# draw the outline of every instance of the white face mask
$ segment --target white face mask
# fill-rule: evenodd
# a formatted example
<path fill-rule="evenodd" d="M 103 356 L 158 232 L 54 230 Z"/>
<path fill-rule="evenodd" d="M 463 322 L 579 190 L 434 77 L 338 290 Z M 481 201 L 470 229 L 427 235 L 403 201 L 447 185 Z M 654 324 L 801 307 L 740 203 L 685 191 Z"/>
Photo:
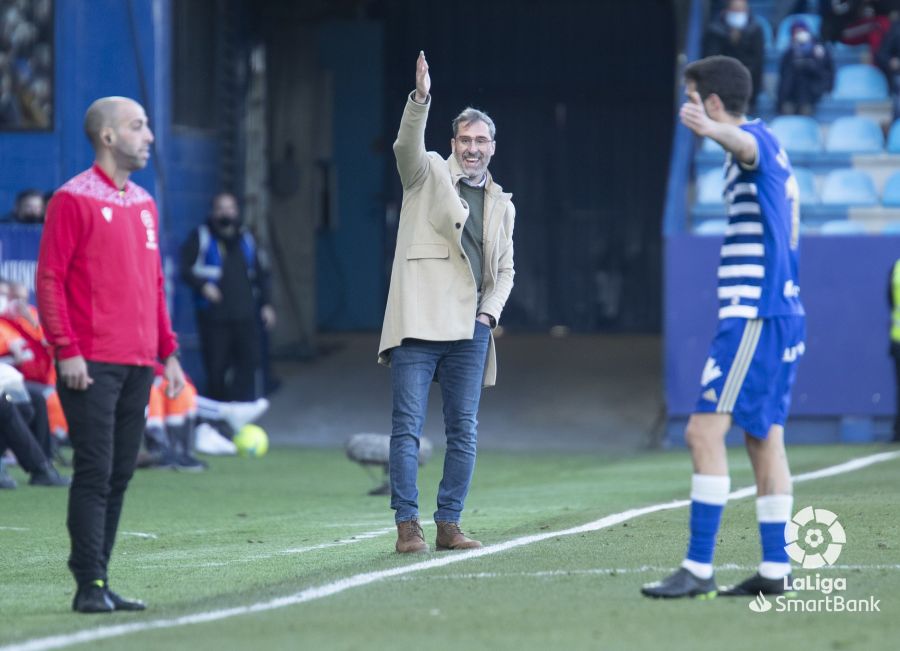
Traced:
<path fill-rule="evenodd" d="M 749 19 L 749 15 L 747 12 L 735 11 L 727 11 L 725 14 L 725 21 L 731 28 L 741 30 L 745 28 Z"/>
<path fill-rule="evenodd" d="M 800 30 L 795 33 L 794 38 L 794 42 L 801 45 L 804 45 L 810 42 L 812 38 L 810 32 Z"/>
<path fill-rule="evenodd" d="M 0 295 L 0 313 L 5 313 L 9 305 L 9 301 L 8 297 L 4 295 Z"/>

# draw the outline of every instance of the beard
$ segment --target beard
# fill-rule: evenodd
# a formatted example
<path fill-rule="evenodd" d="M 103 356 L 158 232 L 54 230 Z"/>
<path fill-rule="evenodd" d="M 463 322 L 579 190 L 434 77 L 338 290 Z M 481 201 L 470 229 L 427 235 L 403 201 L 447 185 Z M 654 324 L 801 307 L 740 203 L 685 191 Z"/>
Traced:
<path fill-rule="evenodd" d="M 456 154 L 457 160 L 464 173 L 472 180 L 479 180 L 486 172 L 488 161 L 483 153 L 479 153 L 473 156 L 464 152 Z M 477 164 L 473 166 L 468 165 L 467 162 L 477 162 Z"/>

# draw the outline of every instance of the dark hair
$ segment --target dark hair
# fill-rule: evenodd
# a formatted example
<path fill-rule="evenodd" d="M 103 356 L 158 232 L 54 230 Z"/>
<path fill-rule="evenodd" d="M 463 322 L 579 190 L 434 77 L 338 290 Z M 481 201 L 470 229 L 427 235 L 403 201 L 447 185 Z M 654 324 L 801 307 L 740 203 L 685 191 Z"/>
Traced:
<path fill-rule="evenodd" d="M 702 101 L 712 94 L 717 95 L 723 103 L 725 111 L 734 116 L 740 116 L 746 113 L 749 100 L 752 94 L 752 79 L 749 71 L 740 61 L 731 57 L 717 55 L 704 58 L 687 65 L 684 71 L 684 77 L 686 81 L 693 81 Z"/>

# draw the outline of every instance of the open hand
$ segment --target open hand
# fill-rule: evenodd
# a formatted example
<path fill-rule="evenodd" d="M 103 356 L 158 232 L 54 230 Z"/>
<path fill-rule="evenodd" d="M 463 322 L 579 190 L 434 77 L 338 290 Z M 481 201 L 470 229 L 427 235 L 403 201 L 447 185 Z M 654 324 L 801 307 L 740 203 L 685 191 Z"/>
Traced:
<path fill-rule="evenodd" d="M 427 99 L 430 92 L 431 83 L 428 64 L 425 57 L 424 51 L 420 51 L 416 67 L 416 83 L 415 100 L 420 103 L 424 103 Z"/>
<path fill-rule="evenodd" d="M 683 124 L 697 135 L 702 136 L 706 136 L 710 134 L 715 124 L 713 120 L 708 116 L 698 93 L 695 91 L 690 93 L 689 98 L 682 106 L 680 110 L 680 119 Z"/>
<path fill-rule="evenodd" d="M 58 374 L 65 386 L 70 389 L 79 391 L 86 390 L 93 383 L 93 379 L 89 375 L 87 365 L 82 355 L 58 361 Z"/>

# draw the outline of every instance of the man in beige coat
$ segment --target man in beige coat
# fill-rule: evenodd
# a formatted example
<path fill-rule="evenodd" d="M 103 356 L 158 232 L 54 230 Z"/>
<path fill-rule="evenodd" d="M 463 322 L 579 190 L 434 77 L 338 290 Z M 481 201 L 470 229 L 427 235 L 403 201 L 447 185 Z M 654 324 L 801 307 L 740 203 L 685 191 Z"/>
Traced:
<path fill-rule="evenodd" d="M 493 386 L 497 374 L 492 329 L 496 326 L 513 284 L 513 233 L 515 210 L 510 198 L 486 171 L 496 148 L 494 123 L 485 113 L 468 107 L 453 122 L 452 154 L 446 159 L 425 149 L 424 133 L 431 100 L 429 68 L 423 52 L 419 54 L 416 73 L 416 88 L 407 101 L 394 149 L 404 192 L 392 274 L 379 352 L 379 362 L 391 366 L 393 397 L 392 433 L 390 451 L 391 503 L 398 529 L 397 551 L 403 553 L 428 551 L 419 521 L 417 478 L 419 440 L 424 422 L 430 385 L 436 380 L 441 386 L 447 443 L 443 477 L 439 487 L 435 517 L 438 549 L 468 549 L 482 546 L 462 533 L 458 526 L 475 465 L 478 409 L 482 386 Z"/>

